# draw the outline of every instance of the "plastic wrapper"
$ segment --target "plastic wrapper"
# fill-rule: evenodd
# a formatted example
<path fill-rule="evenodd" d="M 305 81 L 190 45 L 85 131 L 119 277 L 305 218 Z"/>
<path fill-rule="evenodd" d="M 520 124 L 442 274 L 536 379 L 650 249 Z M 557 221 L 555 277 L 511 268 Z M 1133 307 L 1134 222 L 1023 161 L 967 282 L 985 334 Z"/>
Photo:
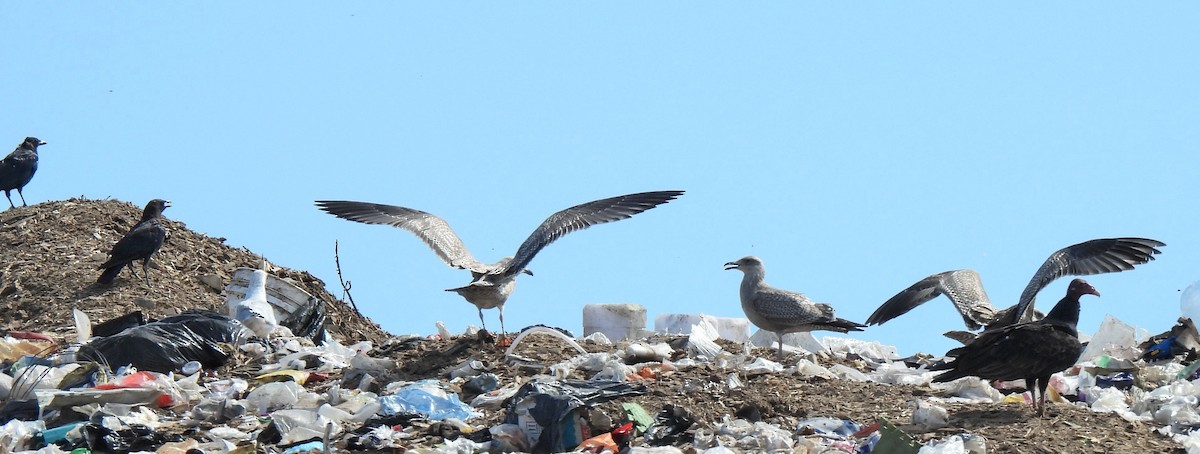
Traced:
<path fill-rule="evenodd" d="M 797 333 L 788 333 L 783 336 L 783 350 L 786 352 L 794 352 L 801 353 L 805 355 L 814 354 L 822 357 L 826 357 L 830 354 L 828 349 L 810 333 L 806 332 L 799 332 Z M 748 343 L 753 346 L 769 348 L 778 348 L 778 338 L 773 332 L 761 330 L 757 330 L 750 338 Z"/>
<path fill-rule="evenodd" d="M 2 426 L 0 426 L 0 452 L 13 452 L 26 450 L 32 448 L 34 444 L 34 435 L 39 432 L 44 431 L 46 428 L 44 421 L 23 421 L 14 419 L 7 422 Z"/>
<path fill-rule="evenodd" d="M 847 380 L 862 382 L 867 382 L 872 380 L 867 375 L 857 370 L 841 364 L 835 364 L 828 369 L 840 378 Z"/>
<path fill-rule="evenodd" d="M 482 415 L 463 402 L 453 393 L 448 393 L 441 389 L 436 380 L 422 380 L 400 388 L 395 394 L 384 396 L 379 399 L 384 415 L 391 415 L 409 413 L 415 413 L 423 415 L 432 420 L 442 420 L 448 418 L 455 418 L 466 420 Z"/>
<path fill-rule="evenodd" d="M 688 337 L 687 346 L 687 350 L 695 356 L 708 360 L 714 359 L 723 351 L 720 346 L 714 342 L 718 337 L 717 330 L 710 320 L 705 319 L 701 319 L 701 321 L 692 327 Z"/>
<path fill-rule="evenodd" d="M 836 379 L 838 376 L 831 371 L 807 359 L 800 359 L 796 365 L 796 373 L 804 377 L 819 377 L 829 379 Z"/>
<path fill-rule="evenodd" d="M 1142 330 L 1138 330 L 1131 326 L 1110 315 L 1106 315 L 1104 320 L 1085 348 L 1077 362 L 1084 362 L 1093 360 L 1103 355 L 1125 360 L 1134 360 L 1139 358 L 1143 352 L 1138 348 L 1138 338 L 1150 337 Z"/>
<path fill-rule="evenodd" d="M 621 355 L 624 360 L 628 363 L 651 361 L 661 361 L 669 358 L 674 350 L 666 343 L 659 343 L 651 344 L 647 342 L 634 342 L 625 347 Z"/>
<path fill-rule="evenodd" d="M 836 355 L 848 357 L 859 357 L 876 362 L 889 362 L 901 358 L 898 354 L 894 346 L 887 346 L 875 341 L 867 341 L 846 337 L 827 336 L 823 338 L 821 343 Z"/>
<path fill-rule="evenodd" d="M 784 370 L 784 366 L 779 363 L 762 358 L 756 358 L 749 363 L 743 364 L 740 368 L 749 376 L 759 375 L 763 374 L 781 372 Z"/>
<path fill-rule="evenodd" d="M 904 363 L 899 361 L 886 363 L 877 368 L 873 371 L 866 374 L 873 382 L 885 384 L 899 384 L 919 386 L 924 385 L 928 385 L 937 373 L 926 369 L 915 369 L 908 366 Z"/>
<path fill-rule="evenodd" d="M 699 449 L 706 449 L 718 446 L 730 446 L 746 452 L 791 452 L 795 442 L 790 431 L 768 423 L 763 422 L 751 423 L 743 419 L 730 419 L 728 415 L 713 429 L 700 429 L 696 432 L 694 446 Z"/>
<path fill-rule="evenodd" d="M 328 426 L 332 427 L 332 435 L 340 434 L 342 430 L 341 424 L 331 420 L 311 409 L 287 409 L 273 412 L 270 416 L 272 422 L 282 436 L 281 444 L 290 444 L 310 439 L 316 437 L 323 437 Z"/>
<path fill-rule="evenodd" d="M 751 327 L 749 320 L 743 317 L 716 317 L 704 314 L 660 314 L 655 317 L 654 328 L 655 332 L 670 334 L 690 334 L 692 327 L 704 321 L 712 325 L 716 330 L 716 337 L 737 343 L 745 343 L 749 339 Z"/>
<path fill-rule="evenodd" d="M 944 427 L 948 424 L 949 417 L 948 411 L 944 408 L 929 402 L 916 398 L 909 402 L 913 406 L 912 415 L 912 423 L 917 426 L 927 431 L 934 430 Z"/>
<path fill-rule="evenodd" d="M 294 406 L 299 402 L 301 394 L 307 392 L 297 383 L 289 381 L 287 382 L 276 382 L 266 383 L 257 387 L 248 394 L 245 399 L 247 407 L 251 409 L 261 416 L 277 410 Z"/>
<path fill-rule="evenodd" d="M 952 396 L 948 398 L 939 398 L 938 401 L 972 403 L 997 402 L 1003 401 L 1003 395 L 985 381 L 974 377 L 966 377 L 945 383 L 930 383 L 932 388 L 946 394 Z"/>
<path fill-rule="evenodd" d="M 921 447 L 917 454 L 987 454 L 986 444 L 986 440 L 982 437 L 966 434 L 961 435 L 953 435 L 942 440 L 933 442 Z"/>

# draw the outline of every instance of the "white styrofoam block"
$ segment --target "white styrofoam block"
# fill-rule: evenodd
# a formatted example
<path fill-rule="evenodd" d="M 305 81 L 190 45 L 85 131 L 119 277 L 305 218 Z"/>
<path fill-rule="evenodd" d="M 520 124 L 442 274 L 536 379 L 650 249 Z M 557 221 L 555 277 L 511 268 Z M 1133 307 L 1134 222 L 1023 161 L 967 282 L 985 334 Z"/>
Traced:
<path fill-rule="evenodd" d="M 583 307 L 583 333 L 585 337 L 597 332 L 602 332 L 611 341 L 634 340 L 643 338 L 646 324 L 646 311 L 644 307 L 638 304 L 588 304 Z"/>
<path fill-rule="evenodd" d="M 702 314 L 660 314 L 655 317 L 654 330 L 659 333 L 672 334 L 690 334 L 692 326 L 699 324 L 702 318 L 709 320 L 716 327 L 719 338 L 738 343 L 745 343 L 750 337 L 750 321 L 743 317 L 718 317 Z"/>

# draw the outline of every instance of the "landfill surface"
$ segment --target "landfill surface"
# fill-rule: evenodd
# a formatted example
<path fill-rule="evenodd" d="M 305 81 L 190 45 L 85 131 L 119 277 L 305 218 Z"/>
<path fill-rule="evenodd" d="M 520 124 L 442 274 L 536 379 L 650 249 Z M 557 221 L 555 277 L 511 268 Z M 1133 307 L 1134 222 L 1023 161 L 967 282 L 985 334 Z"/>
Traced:
<path fill-rule="evenodd" d="M 0 212 L 0 326 L 8 335 L 2 344 L 51 361 L 34 375 L 34 360 L 10 352 L 3 366 L 9 381 L 0 394 L 8 410 L 36 381 L 40 416 L 0 419 L 0 452 L 501 452 L 505 451 L 740 452 L 1021 452 L 1200 452 L 1200 441 L 1188 434 L 1200 421 L 1188 355 L 1148 362 L 1112 360 L 1106 355 L 1061 374 L 1055 387 L 1064 390 L 1042 418 L 1035 416 L 1020 389 L 970 378 L 933 388 L 921 364 L 933 360 L 927 356 L 902 359 L 881 345 L 828 338 L 818 353 L 796 349 L 776 363 L 773 349 L 715 339 L 699 324 L 690 335 L 653 335 L 635 342 L 565 336 L 542 327 L 532 328 L 507 348 L 483 332 L 449 333 L 432 328 L 429 337 L 393 337 L 326 290 L 324 282 L 306 272 L 274 266 L 268 272 L 317 296 L 328 312 L 326 345 L 284 335 L 245 339 L 222 347 L 229 357 L 222 367 L 137 375 L 126 367 L 124 376 L 67 374 L 52 384 L 53 368 L 87 371 L 69 353 L 78 333 L 71 309 L 80 309 L 96 324 L 140 309 L 152 320 L 202 308 L 228 314 L 222 292 L 236 268 L 257 266 L 261 257 L 168 220 L 170 238 L 155 259 L 151 288 L 124 272 L 112 288 L 93 286 L 106 251 L 140 216 L 140 208 L 121 201 L 72 199 Z M 119 403 L 109 394 L 85 394 L 106 380 L 113 384 L 134 377 L 147 378 L 154 385 L 130 385 L 120 395 L 136 402 Z M 1117 370 L 1130 372 L 1130 383 L 1113 385 L 1107 377 Z M 602 435 L 610 438 L 581 446 L 576 441 Z M 43 333 L 54 340 L 50 343 L 21 333 Z M 55 390 L 74 376 L 77 388 Z M 155 390 L 147 399 L 133 391 Z"/>

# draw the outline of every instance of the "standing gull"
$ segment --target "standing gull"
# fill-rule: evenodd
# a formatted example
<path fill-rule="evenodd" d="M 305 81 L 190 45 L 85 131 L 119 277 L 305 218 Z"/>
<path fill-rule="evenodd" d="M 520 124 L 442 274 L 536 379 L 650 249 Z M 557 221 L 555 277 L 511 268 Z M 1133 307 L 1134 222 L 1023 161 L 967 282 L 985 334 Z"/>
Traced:
<path fill-rule="evenodd" d="M 925 278 L 902 291 L 881 305 L 867 320 L 868 325 L 882 324 L 907 312 L 943 294 L 949 298 L 963 318 L 965 324 L 971 331 L 983 327 L 988 330 L 1031 320 L 1036 294 L 1057 278 L 1068 275 L 1078 276 L 1116 272 L 1133 269 L 1137 265 L 1154 260 L 1153 255 L 1161 253 L 1156 247 L 1166 246 L 1163 242 L 1142 238 L 1107 238 L 1092 240 L 1066 247 L 1055 252 L 1039 267 L 1023 291 L 1017 304 L 1003 310 L 993 308 L 983 287 L 979 274 L 972 270 L 958 270 L 942 272 Z M 975 335 L 964 332 L 952 332 L 946 335 L 966 343 Z"/>
<path fill-rule="evenodd" d="M 833 308 L 827 304 L 815 303 L 802 294 L 773 287 L 765 282 L 765 269 L 761 260 L 753 255 L 726 264 L 725 270 L 737 269 L 745 273 L 740 288 L 740 297 L 742 308 L 749 320 L 761 329 L 775 333 L 779 341 L 778 359 L 783 360 L 783 335 L 787 333 L 825 330 L 843 333 L 851 331 L 861 331 L 865 325 L 835 317 Z"/>
<path fill-rule="evenodd" d="M 944 370 L 948 371 L 934 377 L 932 381 L 942 383 L 973 375 L 988 380 L 1009 380 L 1024 379 L 1028 390 L 1034 398 L 1033 403 L 1038 415 L 1044 415 L 1046 397 L 1045 393 L 1051 376 L 1074 365 L 1083 350 L 1076 329 L 1080 312 L 1080 296 L 1087 294 L 1099 296 L 1099 291 L 1082 279 L 1074 279 L 1070 283 L 1066 294 L 1043 319 L 1033 322 L 1021 323 L 985 332 L 969 344 L 949 351 L 946 356 L 956 358 L 952 361 L 934 366 L 929 370 Z"/>
<path fill-rule="evenodd" d="M 142 260 L 142 267 L 145 275 L 142 279 L 149 286 L 149 265 L 151 258 L 161 247 L 167 235 L 166 229 L 161 222 L 162 211 L 169 206 L 169 202 L 161 199 L 154 199 L 147 203 L 140 221 L 131 228 L 112 248 L 109 259 L 97 268 L 106 270 L 99 276 L 97 282 L 101 284 L 111 284 L 123 268 L 137 260 Z M 130 272 L 136 276 L 136 272 L 130 266 Z"/>
<path fill-rule="evenodd" d="M 473 279 L 468 285 L 446 290 L 455 292 L 477 307 L 481 323 L 486 331 L 482 309 L 498 308 L 501 332 L 505 334 L 503 306 L 514 288 L 517 275 L 521 273 L 533 274 L 525 268 L 541 249 L 566 234 L 595 225 L 625 219 L 679 197 L 685 191 L 658 191 L 624 195 L 589 202 L 562 210 L 550 216 L 520 245 L 514 256 L 504 258 L 493 264 L 484 264 L 475 259 L 445 220 L 426 212 L 404 207 L 355 201 L 315 201 L 320 209 L 343 219 L 369 224 L 386 224 L 412 232 L 428 245 L 445 263 L 454 268 L 470 270 Z"/>
<path fill-rule="evenodd" d="M 6 197 L 10 203 L 10 208 L 15 208 L 10 195 L 12 189 L 16 189 L 22 201 L 23 206 L 27 206 L 23 194 L 23 187 L 30 182 L 38 167 L 37 147 L 48 143 L 34 137 L 27 137 L 18 147 L 0 162 L 0 190 L 4 190 Z"/>

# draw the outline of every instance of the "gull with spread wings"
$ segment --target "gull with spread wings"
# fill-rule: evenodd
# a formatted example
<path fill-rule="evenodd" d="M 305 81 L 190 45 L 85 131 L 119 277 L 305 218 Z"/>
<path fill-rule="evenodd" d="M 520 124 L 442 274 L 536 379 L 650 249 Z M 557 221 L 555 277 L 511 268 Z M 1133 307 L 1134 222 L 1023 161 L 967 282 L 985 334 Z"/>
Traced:
<path fill-rule="evenodd" d="M 315 201 L 319 208 L 337 217 L 362 223 L 391 225 L 413 233 L 429 246 L 445 263 L 454 268 L 470 270 L 473 279 L 468 285 L 446 290 L 455 292 L 477 307 L 481 322 L 486 330 L 482 309 L 498 308 L 502 334 L 505 332 L 503 306 L 514 289 L 516 276 L 522 273 L 533 274 L 525 268 L 541 249 L 566 234 L 599 224 L 623 220 L 679 197 L 685 191 L 655 191 L 618 196 L 589 202 L 559 211 L 544 220 L 521 245 L 513 256 L 504 258 L 493 264 L 484 264 L 475 259 L 445 220 L 423 211 L 397 206 L 355 201 Z"/>
<path fill-rule="evenodd" d="M 1052 281 L 1064 276 L 1080 276 L 1125 271 L 1153 260 L 1165 243 L 1156 240 L 1141 238 L 1105 238 L 1091 240 L 1061 249 L 1053 253 L 1034 274 L 1022 293 L 1017 304 L 1003 310 L 997 310 L 991 304 L 977 272 L 968 269 L 948 271 L 932 275 L 921 280 L 897 294 L 880 306 L 865 322 L 869 325 L 878 325 L 904 314 L 924 303 L 944 294 L 951 300 L 970 330 L 982 328 L 990 330 L 1032 320 L 1036 294 Z M 966 343 L 976 336 L 972 333 L 953 330 L 947 336 Z"/>

